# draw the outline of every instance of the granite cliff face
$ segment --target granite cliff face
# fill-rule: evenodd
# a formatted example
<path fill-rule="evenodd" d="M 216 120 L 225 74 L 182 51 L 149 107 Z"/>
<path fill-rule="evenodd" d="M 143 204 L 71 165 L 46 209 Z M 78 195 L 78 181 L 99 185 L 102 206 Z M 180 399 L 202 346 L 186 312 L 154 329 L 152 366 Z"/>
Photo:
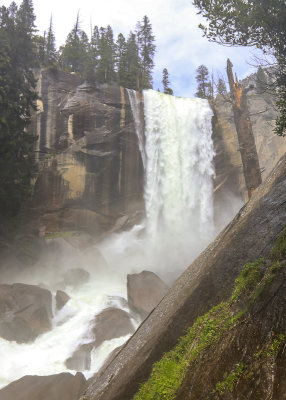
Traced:
<path fill-rule="evenodd" d="M 144 174 L 131 108 L 126 90 L 118 85 L 100 85 L 92 87 L 82 81 L 78 76 L 62 72 L 53 73 L 42 69 L 38 74 L 38 89 L 41 99 L 38 103 L 38 111 L 34 116 L 31 128 L 39 137 L 37 144 L 36 153 L 40 166 L 39 176 L 36 181 L 32 206 L 33 212 L 37 217 L 41 232 L 51 233 L 59 231 L 83 230 L 96 235 L 130 226 L 141 218 L 144 212 L 143 193 Z M 241 159 L 231 106 L 218 96 L 214 102 L 214 127 L 213 136 L 216 153 L 214 161 L 216 173 L 214 185 L 215 197 L 215 215 L 217 219 L 217 225 L 222 227 L 226 221 L 218 217 L 222 201 L 231 216 L 246 201 L 247 195 L 242 168 Z M 275 136 L 272 132 L 276 116 L 271 96 L 258 94 L 254 89 L 248 92 L 248 100 L 253 128 L 263 180 L 286 150 L 286 139 Z M 255 75 L 243 84 L 255 83 Z"/>
<path fill-rule="evenodd" d="M 53 73 L 43 70 L 39 72 L 38 89 L 41 98 L 38 103 L 38 112 L 34 116 L 31 128 L 39 137 L 36 152 L 40 167 L 40 172 L 35 184 L 32 206 L 39 216 L 39 223 L 45 232 L 85 230 L 97 235 L 128 223 L 127 215 L 132 225 L 143 208 L 142 196 L 143 190 L 143 177 L 141 157 L 139 152 L 131 110 L 125 90 L 117 85 L 100 85 L 92 87 L 83 82 L 78 76 L 61 72 Z"/>
<path fill-rule="evenodd" d="M 248 199 L 245 183 L 239 146 L 231 104 L 225 100 L 222 96 L 218 95 L 213 103 L 214 115 L 214 131 L 213 135 L 216 151 L 215 161 L 216 175 L 215 188 L 217 188 L 217 196 L 218 204 L 227 199 L 230 194 L 242 199 L 244 203 Z M 257 84 L 256 78 L 256 74 L 252 74 L 251 76 L 242 81 L 244 87 L 253 87 L 247 94 L 247 99 L 250 115 L 250 121 L 252 125 L 263 181 L 272 170 L 280 158 L 286 152 L 286 142 L 284 138 L 274 135 L 273 131 L 277 114 L 275 107 L 275 98 L 271 95 L 267 93 L 258 93 L 256 88 Z"/>

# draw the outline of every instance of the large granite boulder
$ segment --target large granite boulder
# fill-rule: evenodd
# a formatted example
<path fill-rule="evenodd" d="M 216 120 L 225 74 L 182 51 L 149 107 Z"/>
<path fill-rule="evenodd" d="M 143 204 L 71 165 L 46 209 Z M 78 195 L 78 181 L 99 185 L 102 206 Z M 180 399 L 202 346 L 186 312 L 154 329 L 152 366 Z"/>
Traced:
<path fill-rule="evenodd" d="M 98 314 L 92 323 L 91 332 L 92 339 L 90 343 L 80 345 L 66 362 L 67 368 L 79 371 L 90 369 L 90 354 L 93 349 L 99 347 L 104 341 L 128 335 L 134 333 L 135 329 L 131 321 L 131 317 L 126 311 L 113 307 L 109 307 Z"/>
<path fill-rule="evenodd" d="M 81 373 L 77 373 L 74 377 L 71 373 L 63 373 L 49 376 L 25 376 L 18 380 L 10 384 L 1 390 L 0 391 L 0 400 L 78 400 L 85 389 L 86 383 L 85 377 Z"/>
<path fill-rule="evenodd" d="M 57 290 L 55 298 L 56 300 L 56 306 L 57 310 L 61 310 L 70 299 L 70 295 L 69 297 L 65 292 L 61 290 Z"/>
<path fill-rule="evenodd" d="M 52 307 L 52 296 L 49 290 L 37 286 L 18 283 L 10 285 L 5 284 L 0 285 L 0 336 L 7 340 L 14 341 L 20 343 L 33 341 L 37 336 L 51 329 Z"/>
<path fill-rule="evenodd" d="M 124 336 L 133 333 L 135 329 L 131 321 L 131 317 L 126 311 L 113 307 L 109 307 L 97 315 L 94 321 L 94 325 L 92 330 L 97 346 L 103 343 L 103 341 Z"/>
<path fill-rule="evenodd" d="M 81 268 L 74 268 L 76 269 L 71 269 L 66 272 L 65 273 L 63 277 L 63 282 L 65 286 L 79 287 L 88 282 L 90 275 L 87 271 Z"/>
<path fill-rule="evenodd" d="M 119 353 L 100 375 L 93 379 L 85 394 L 85 400 L 131 400 L 142 382 L 146 380 L 152 368 L 153 363 L 159 360 L 163 354 L 173 348 L 177 341 L 193 323 L 197 317 L 206 313 L 212 307 L 229 298 L 233 290 L 234 282 L 245 263 L 254 261 L 261 257 L 268 255 L 278 234 L 282 231 L 286 223 L 286 156 L 284 156 L 270 175 L 255 192 L 250 200 L 239 212 L 233 220 L 208 247 L 177 280 L 156 308 L 144 321 Z"/>
<path fill-rule="evenodd" d="M 149 271 L 143 271 L 138 274 L 131 274 L 127 275 L 127 289 L 128 303 L 130 308 L 134 311 L 140 314 L 141 317 L 144 318 L 150 313 L 161 300 L 168 290 L 168 286 L 154 273 Z"/>

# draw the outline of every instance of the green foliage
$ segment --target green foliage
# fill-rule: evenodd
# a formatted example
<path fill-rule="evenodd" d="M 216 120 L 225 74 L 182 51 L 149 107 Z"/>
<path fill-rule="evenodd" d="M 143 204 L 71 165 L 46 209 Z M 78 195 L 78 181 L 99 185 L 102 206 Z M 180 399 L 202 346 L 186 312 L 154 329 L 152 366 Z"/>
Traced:
<path fill-rule="evenodd" d="M 140 87 L 140 81 L 141 63 L 139 55 L 139 50 L 136 38 L 136 35 L 132 32 L 130 32 L 127 42 L 123 42 L 122 38 L 121 42 L 118 47 L 121 51 L 121 55 L 119 59 L 118 74 L 118 78 L 119 84 L 125 87 L 138 90 Z"/>
<path fill-rule="evenodd" d="M 220 394 L 223 393 L 227 390 L 230 392 L 233 392 L 234 387 L 237 382 L 243 373 L 245 368 L 245 367 L 243 363 L 239 363 L 234 371 L 231 371 L 231 372 L 224 380 L 217 383 L 215 391 L 219 392 Z"/>
<path fill-rule="evenodd" d="M 51 16 L 48 32 L 46 38 L 45 44 L 45 48 L 44 65 L 49 68 L 56 68 L 57 66 L 58 56 L 56 48 L 55 40 L 55 36 L 53 31 L 52 18 Z"/>
<path fill-rule="evenodd" d="M 284 228 L 282 232 L 278 237 L 273 247 L 271 252 L 271 256 L 272 260 L 278 261 L 282 259 L 286 260 L 286 228 Z"/>
<path fill-rule="evenodd" d="M 148 17 L 145 15 L 142 21 L 137 23 L 137 31 L 136 33 L 138 42 L 140 61 L 141 59 L 141 68 L 140 85 L 139 85 L 141 89 L 145 89 L 152 88 L 152 73 L 154 66 L 154 61 L 153 61 L 155 53 L 156 46 L 155 45 L 155 38 L 152 32 L 152 26 Z"/>
<path fill-rule="evenodd" d="M 264 259 L 262 258 L 252 263 L 247 263 L 238 277 L 235 281 L 235 287 L 232 296 L 232 300 L 235 301 L 243 294 L 248 294 L 257 284 L 261 279 L 262 274 L 261 273 L 261 268 L 264 264 Z"/>
<path fill-rule="evenodd" d="M 9 8 L 2 6 L 0 10 L 0 214 L 16 214 L 22 203 L 31 193 L 31 180 L 35 167 L 33 155 L 33 148 L 36 138 L 26 131 L 31 119 L 31 109 L 35 108 L 35 101 L 37 97 L 35 90 L 36 83 L 32 70 L 37 64 L 36 49 L 34 34 L 34 21 L 33 6 L 31 0 L 24 0 L 18 9 L 14 2 Z"/>
<path fill-rule="evenodd" d="M 79 73 L 81 75 L 85 74 L 84 73 L 88 58 L 88 49 L 89 47 L 88 38 L 85 32 L 80 28 L 79 15 L 78 13 L 74 27 L 68 35 L 65 45 L 60 48 L 60 62 L 63 69 L 67 71 Z"/>
<path fill-rule="evenodd" d="M 100 82 L 111 82 L 116 80 L 115 67 L 115 45 L 113 37 L 113 33 L 112 29 L 110 25 L 108 25 L 107 28 L 100 28 L 99 51 L 99 57 L 98 64 L 96 72 L 96 79 Z"/>
<path fill-rule="evenodd" d="M 164 68 L 163 71 L 163 77 L 162 81 L 163 87 L 163 92 L 166 94 L 173 95 L 173 91 L 170 87 L 169 74 L 167 68 Z"/>
<path fill-rule="evenodd" d="M 275 358 L 282 347 L 285 343 L 286 339 L 286 336 L 283 334 L 279 334 L 278 336 L 274 338 L 272 342 L 267 348 L 265 354 L 269 357 Z"/>
<path fill-rule="evenodd" d="M 286 84 L 281 85 L 279 89 L 279 99 L 276 103 L 277 108 L 279 112 L 279 116 L 276 119 L 276 123 L 274 131 L 278 136 L 286 136 Z M 286 78 L 286 73 L 285 76 Z"/>
<path fill-rule="evenodd" d="M 223 96 L 227 96 L 227 91 L 225 83 L 223 79 L 219 78 L 218 82 L 216 86 L 216 89 L 218 94 Z"/>
<path fill-rule="evenodd" d="M 64 238 L 78 237 L 81 235 L 76 231 L 61 231 L 59 232 L 49 233 L 45 235 L 45 239 L 49 239 Z"/>
<path fill-rule="evenodd" d="M 203 31 L 205 36 L 210 40 L 224 45 L 230 45 L 255 46 L 262 49 L 267 54 L 271 53 L 276 59 L 277 63 L 275 66 L 277 69 L 276 77 L 277 81 L 277 85 L 279 89 L 277 107 L 280 112 L 276 122 L 275 133 L 284 137 L 286 128 L 286 48 L 285 44 L 286 28 L 286 4 L 284 0 L 230 0 L 226 2 L 225 0 L 193 0 L 194 5 L 198 7 L 203 17 L 207 19 L 208 24 L 200 26 Z"/>
<path fill-rule="evenodd" d="M 170 400 L 174 399 L 179 388 L 183 380 L 188 367 L 197 360 L 200 355 L 210 346 L 214 344 L 221 337 L 222 333 L 229 329 L 236 321 L 233 316 L 229 311 L 229 303 L 225 302 L 211 309 L 210 312 L 198 318 L 194 324 L 188 331 L 186 335 L 181 338 L 177 346 L 172 350 L 164 355 L 160 361 L 155 363 L 150 378 L 146 383 L 142 385 L 138 393 L 134 396 L 133 400 Z"/>
<path fill-rule="evenodd" d="M 197 73 L 196 78 L 198 85 L 196 95 L 197 97 L 205 99 L 211 97 L 212 87 L 211 83 L 209 80 L 209 72 L 207 67 L 203 65 L 201 65 L 197 68 L 196 73 Z"/>

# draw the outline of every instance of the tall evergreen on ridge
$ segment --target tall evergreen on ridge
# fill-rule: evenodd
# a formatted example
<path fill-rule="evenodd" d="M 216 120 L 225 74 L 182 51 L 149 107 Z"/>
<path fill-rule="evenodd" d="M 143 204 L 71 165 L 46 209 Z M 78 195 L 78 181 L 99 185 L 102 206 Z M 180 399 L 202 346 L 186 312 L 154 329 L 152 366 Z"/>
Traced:
<path fill-rule="evenodd" d="M 45 54 L 44 65 L 51 68 L 56 68 L 58 59 L 58 56 L 56 48 L 55 40 L 55 36 L 53 30 L 52 17 L 51 15 L 49 28 L 45 39 Z"/>
<path fill-rule="evenodd" d="M 99 61 L 99 54 L 100 40 L 100 36 L 98 26 L 94 26 L 90 43 L 90 57 L 95 71 Z"/>
<path fill-rule="evenodd" d="M 85 32 L 81 30 L 80 25 L 79 18 L 79 14 L 78 12 L 76 21 L 74 27 L 68 35 L 65 45 L 60 48 L 61 54 L 60 60 L 62 68 L 67 71 L 76 72 L 83 75 L 88 57 L 89 44 L 88 43 L 88 38 Z"/>
<path fill-rule="evenodd" d="M 126 78 L 127 71 L 128 67 L 126 54 L 127 50 L 127 46 L 125 38 L 121 32 L 118 36 L 116 43 L 115 60 L 115 64 L 117 76 L 117 80 L 120 86 L 125 86 Z"/>
<path fill-rule="evenodd" d="M 207 98 L 211 95 L 211 84 L 209 80 L 209 72 L 207 67 L 203 65 L 201 65 L 197 68 L 196 73 L 197 73 L 196 78 L 198 85 L 196 96 L 200 98 L 206 99 Z"/>
<path fill-rule="evenodd" d="M 127 41 L 123 47 L 123 51 L 119 63 L 118 76 L 118 80 L 119 84 L 125 87 L 137 90 L 140 88 L 140 83 L 139 81 L 141 69 L 141 65 L 139 55 L 139 51 L 137 43 L 136 36 L 133 32 L 130 32 L 129 36 Z"/>
<path fill-rule="evenodd" d="M 156 45 L 155 47 L 155 38 L 152 32 L 152 26 L 148 17 L 144 15 L 142 23 L 137 23 L 136 27 L 137 31 L 136 33 L 138 42 L 140 59 L 141 59 L 141 67 L 140 88 L 144 89 L 148 88 L 152 88 L 152 72 L 154 67 L 154 63 L 153 59 L 155 54 Z"/>
<path fill-rule="evenodd" d="M 217 94 L 224 96 L 227 96 L 227 91 L 225 83 L 223 79 L 221 78 L 219 78 L 216 87 Z"/>
<path fill-rule="evenodd" d="M 0 64 L 0 212 L 4 215 L 17 213 L 22 203 L 31 193 L 31 180 L 35 167 L 33 153 L 33 148 L 36 138 L 25 131 L 30 122 L 31 116 L 31 109 L 35 108 L 35 103 L 37 96 L 35 89 L 36 83 L 32 69 L 37 65 L 36 46 L 34 38 L 35 29 L 33 5 L 31 0 L 23 0 L 18 10 L 14 1 L 9 8 L 2 6 L 0 10 Z"/>
<path fill-rule="evenodd" d="M 110 25 L 108 25 L 107 28 L 100 27 L 99 51 L 99 60 L 96 73 L 96 77 L 99 82 L 109 82 L 116 81 L 115 64 L 115 45 L 113 37 L 113 33 L 112 29 Z"/>
<path fill-rule="evenodd" d="M 163 79 L 162 77 L 163 91 L 166 95 L 167 94 L 173 95 L 173 91 L 170 87 L 169 74 L 167 68 L 164 68 L 163 71 Z"/>

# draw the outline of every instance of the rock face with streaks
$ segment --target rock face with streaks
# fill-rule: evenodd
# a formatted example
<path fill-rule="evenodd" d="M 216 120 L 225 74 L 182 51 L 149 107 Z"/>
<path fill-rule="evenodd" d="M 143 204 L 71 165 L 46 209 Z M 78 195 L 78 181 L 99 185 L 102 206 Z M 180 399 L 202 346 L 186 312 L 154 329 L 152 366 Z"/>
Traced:
<path fill-rule="evenodd" d="M 144 211 L 143 192 L 144 172 L 128 95 L 125 89 L 115 84 L 102 84 L 91 86 L 83 81 L 79 76 L 59 71 L 54 73 L 41 69 L 38 73 L 38 91 L 41 98 L 38 102 L 38 112 L 34 115 L 31 129 L 38 137 L 36 152 L 40 165 L 40 172 L 35 184 L 34 196 L 31 206 L 33 214 L 38 217 L 38 224 L 42 234 L 63 231 L 84 231 L 98 236 L 113 231 L 129 228 L 142 217 Z M 215 192 L 215 214 L 218 226 L 224 227 L 226 220 L 221 220 L 219 210 L 222 203 L 231 216 L 247 198 L 241 159 L 231 105 L 218 95 L 214 102 L 213 138 L 216 152 L 214 161 L 216 176 L 214 184 Z M 274 97 L 256 92 L 256 74 L 241 82 L 246 86 L 253 85 L 254 89 L 250 90 L 247 95 L 254 134 L 263 180 L 286 150 L 286 142 L 284 138 L 277 137 L 273 133 L 276 115 Z"/>
<path fill-rule="evenodd" d="M 228 102 L 222 96 L 218 95 L 212 104 L 214 112 L 213 129 L 213 137 L 216 154 L 214 160 L 216 175 L 214 186 L 215 194 L 215 214 L 218 224 L 223 227 L 226 221 L 219 221 L 219 210 L 222 203 L 224 204 L 224 209 L 229 210 L 230 215 L 240 202 L 241 206 L 248 199 L 243 172 L 239 145 L 233 116 L 232 105 Z M 247 100 L 256 147 L 263 180 L 268 176 L 280 158 L 286 151 L 286 143 L 285 138 L 279 137 L 273 133 L 277 112 L 275 109 L 275 99 L 270 93 L 259 93 L 257 86 L 257 82 L 256 73 L 241 81 L 245 88 L 253 87 L 247 94 Z"/>
<path fill-rule="evenodd" d="M 142 193 L 143 175 L 141 158 L 137 143 L 132 114 L 125 90 L 117 85 L 102 84 L 92 88 L 77 76 L 62 72 L 53 73 L 41 69 L 38 81 L 38 91 L 41 97 L 31 128 L 39 137 L 36 152 L 41 171 L 35 185 L 32 207 L 39 216 L 39 224 L 45 232 L 84 230 L 99 235 L 118 226 L 118 219 L 122 226 L 123 216 L 128 216 L 124 220 L 124 225 L 133 224 L 143 209 Z"/>

